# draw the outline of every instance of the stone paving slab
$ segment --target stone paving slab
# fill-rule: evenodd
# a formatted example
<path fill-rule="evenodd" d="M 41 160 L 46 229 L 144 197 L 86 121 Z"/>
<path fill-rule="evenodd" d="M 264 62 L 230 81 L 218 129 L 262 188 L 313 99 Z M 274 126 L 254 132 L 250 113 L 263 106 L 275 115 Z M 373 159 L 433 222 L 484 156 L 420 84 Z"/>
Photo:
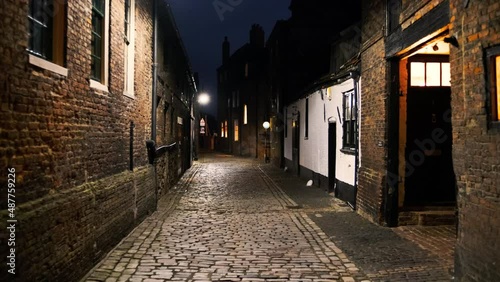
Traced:
<path fill-rule="evenodd" d="M 306 214 L 297 209 L 297 205 L 258 168 L 255 161 L 235 158 L 211 159 L 201 161 L 183 177 L 175 195 L 182 195 L 177 201 L 161 199 L 157 212 L 144 221 L 107 256 L 83 281 L 291 281 L 369 281 L 364 273 L 347 256 Z M 172 193 L 163 196 L 173 198 Z"/>
<path fill-rule="evenodd" d="M 260 164 L 261 169 L 298 205 L 303 207 L 304 212 L 327 234 L 332 241 L 346 253 L 349 258 L 357 264 L 372 281 L 453 281 L 453 261 L 454 247 L 456 239 L 455 226 L 403 226 L 395 228 L 390 228 L 377 225 L 363 218 L 344 203 L 330 195 L 325 191 L 315 186 L 307 187 L 306 180 L 285 172 L 271 165 Z"/>

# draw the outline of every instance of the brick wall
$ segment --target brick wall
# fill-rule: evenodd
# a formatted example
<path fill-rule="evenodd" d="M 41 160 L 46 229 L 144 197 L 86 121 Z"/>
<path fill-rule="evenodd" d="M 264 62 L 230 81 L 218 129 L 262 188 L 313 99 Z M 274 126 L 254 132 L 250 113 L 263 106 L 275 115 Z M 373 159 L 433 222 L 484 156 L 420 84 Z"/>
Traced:
<path fill-rule="evenodd" d="M 386 153 L 385 149 L 387 124 L 386 115 L 387 108 L 386 99 L 388 95 L 387 84 L 387 64 L 385 58 L 385 47 L 383 39 L 384 20 L 385 14 L 385 8 L 384 1 L 364 1 L 363 8 L 361 71 L 361 96 L 360 149 L 361 153 L 358 183 L 357 207 L 360 214 L 375 222 L 380 223 L 381 219 L 382 189 L 385 185 Z"/>
<path fill-rule="evenodd" d="M 452 99 L 454 143 L 453 148 L 454 167 L 457 175 L 459 195 L 458 199 L 459 213 L 458 241 L 456 248 L 456 270 L 458 281 L 500 281 L 500 276 L 500 220 L 498 216 L 500 212 L 500 163 L 500 131 L 492 129 L 488 130 L 485 102 L 487 94 L 485 76 L 484 48 L 500 45 L 500 3 L 494 0 L 470 1 L 468 7 L 464 8 L 464 1 L 450 0 L 451 22 L 451 34 L 456 36 L 459 42 L 459 48 L 452 47 L 450 56 L 452 71 Z"/>
<path fill-rule="evenodd" d="M 28 1 L 6 0 L 0 11 L 3 26 L 0 30 L 0 119 L 2 123 L 0 130 L 0 183 L 6 183 L 7 167 L 16 168 L 17 242 L 17 269 L 19 281 L 77 281 L 146 215 L 154 210 L 156 205 L 156 180 L 154 168 L 147 164 L 146 140 L 151 138 L 152 44 L 152 1 L 136 0 L 135 20 L 136 37 L 135 54 L 135 89 L 133 99 L 124 95 L 124 47 L 123 32 L 124 0 L 110 0 L 110 18 L 109 91 L 102 91 L 91 88 L 89 80 L 91 69 L 91 1 L 68 1 L 65 50 L 67 77 L 36 66 L 28 62 Z M 133 140 L 135 170 L 129 171 L 130 121 L 135 123 Z M 6 203 L 0 202 L 1 229 L 5 231 Z M 2 256 L 0 280 L 11 281 L 5 269 L 6 263 Z M 0 248 L 2 254 L 6 253 L 6 238 L 2 232 Z M 0 189 L 4 198 L 6 193 L 4 184 Z"/>

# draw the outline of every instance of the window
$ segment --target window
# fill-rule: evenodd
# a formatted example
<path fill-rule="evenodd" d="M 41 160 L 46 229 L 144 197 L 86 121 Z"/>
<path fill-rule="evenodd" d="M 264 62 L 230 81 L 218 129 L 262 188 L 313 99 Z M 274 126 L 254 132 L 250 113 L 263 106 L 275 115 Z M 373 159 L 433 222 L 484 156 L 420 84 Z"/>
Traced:
<path fill-rule="evenodd" d="M 234 120 L 234 141 L 239 141 L 239 122 L 236 118 L 236 120 Z"/>
<path fill-rule="evenodd" d="M 305 103 L 305 133 L 304 137 L 307 139 L 308 138 L 309 118 L 309 100 L 310 99 L 306 98 Z"/>
<path fill-rule="evenodd" d="M 33 55 L 60 66 L 64 66 L 64 37 L 65 39 L 64 29 L 66 25 L 65 18 L 65 1 L 49 0 L 31 0 L 29 4 L 29 12 L 28 16 L 29 24 L 29 33 L 28 52 Z"/>
<path fill-rule="evenodd" d="M 134 10 L 135 4 L 135 0 L 125 0 L 124 7 L 125 11 L 124 28 L 125 57 L 124 60 L 124 94 L 133 98 L 134 94 L 134 24 L 135 14 Z"/>
<path fill-rule="evenodd" d="M 224 138 L 225 137 L 225 133 L 224 124 L 225 123 L 221 122 L 221 137 Z"/>
<path fill-rule="evenodd" d="M 224 132 L 225 138 L 228 138 L 228 124 L 227 119 L 224 123 Z"/>
<path fill-rule="evenodd" d="M 106 5 L 109 0 L 92 0 L 92 28 L 91 51 L 91 79 L 106 85 L 107 81 L 106 68 L 105 66 L 107 62 L 107 51 L 105 47 L 108 39 L 106 34 L 108 29 L 108 12 L 106 8 Z"/>
<path fill-rule="evenodd" d="M 488 88 L 486 93 L 488 94 L 486 98 L 487 103 L 488 115 L 490 123 L 490 127 L 494 123 L 498 125 L 500 121 L 500 46 L 497 46 L 486 50 L 487 68 L 487 78 L 489 83 Z"/>
<path fill-rule="evenodd" d="M 243 123 L 245 126 L 248 122 L 248 109 L 246 104 L 244 105 L 243 116 Z"/>
<path fill-rule="evenodd" d="M 233 91 L 232 94 L 232 104 L 233 108 L 236 108 L 237 100 L 236 95 L 236 91 Z"/>
<path fill-rule="evenodd" d="M 451 86 L 450 62 L 410 62 L 410 87 L 447 87 Z"/>
<path fill-rule="evenodd" d="M 249 74 L 249 65 L 247 62 L 245 65 L 245 78 L 248 78 Z"/>
<path fill-rule="evenodd" d="M 356 107 L 355 102 L 354 90 L 343 93 L 343 149 L 354 149 L 356 144 L 356 119 L 357 111 Z"/>

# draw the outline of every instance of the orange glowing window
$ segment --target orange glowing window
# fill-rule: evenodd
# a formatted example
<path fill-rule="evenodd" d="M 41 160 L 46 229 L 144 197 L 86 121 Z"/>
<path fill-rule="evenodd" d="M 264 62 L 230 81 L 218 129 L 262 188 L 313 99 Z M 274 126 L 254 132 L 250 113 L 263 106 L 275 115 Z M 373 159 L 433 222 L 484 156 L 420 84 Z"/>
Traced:
<path fill-rule="evenodd" d="M 496 110 L 496 121 L 499 121 L 500 119 L 500 72 L 500 55 L 497 55 L 495 58 L 495 73 L 496 73 L 495 77 L 496 93 L 494 93 L 496 97 L 494 97 L 496 101 L 494 102 Z"/>
<path fill-rule="evenodd" d="M 451 81 L 450 64 L 446 62 L 410 62 L 410 86 L 415 87 L 436 87 L 451 86 L 450 79 Z"/>

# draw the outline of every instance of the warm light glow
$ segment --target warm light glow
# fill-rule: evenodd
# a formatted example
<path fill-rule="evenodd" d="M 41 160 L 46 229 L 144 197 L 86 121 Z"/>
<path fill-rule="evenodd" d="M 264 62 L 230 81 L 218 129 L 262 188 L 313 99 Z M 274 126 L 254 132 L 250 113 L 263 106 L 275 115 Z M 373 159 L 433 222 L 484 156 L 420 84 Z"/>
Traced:
<path fill-rule="evenodd" d="M 267 121 L 266 120 L 263 124 L 264 129 L 267 129 L 265 130 L 269 129 L 270 125 L 271 124 Z"/>
<path fill-rule="evenodd" d="M 228 124 L 227 119 L 224 123 L 224 130 L 225 138 L 228 138 Z"/>
<path fill-rule="evenodd" d="M 200 93 L 198 96 L 198 103 L 202 105 L 205 105 L 209 103 L 210 101 L 210 96 L 208 94 L 204 93 Z"/>
<path fill-rule="evenodd" d="M 410 66 L 411 68 L 411 86 L 425 86 L 425 63 L 419 62 L 412 62 Z"/>
<path fill-rule="evenodd" d="M 225 133 L 224 124 L 225 123 L 221 122 L 221 137 L 224 138 L 225 137 Z"/>
<path fill-rule="evenodd" d="M 426 86 L 440 86 L 441 84 L 441 79 L 440 75 L 441 71 L 441 63 L 437 62 L 428 62 L 426 68 Z"/>
<path fill-rule="evenodd" d="M 496 59 L 496 95 L 497 117 L 497 121 L 500 120 L 500 56 L 496 56 L 495 61 Z"/>
<path fill-rule="evenodd" d="M 246 125 L 248 122 L 248 111 L 246 103 L 244 106 L 243 120 L 243 124 Z"/>
<path fill-rule="evenodd" d="M 442 86 L 451 86 L 451 76 L 450 63 L 442 63 L 442 75 L 441 73 L 442 79 Z"/>
<path fill-rule="evenodd" d="M 238 120 L 234 120 L 234 141 L 239 141 L 239 124 Z"/>

